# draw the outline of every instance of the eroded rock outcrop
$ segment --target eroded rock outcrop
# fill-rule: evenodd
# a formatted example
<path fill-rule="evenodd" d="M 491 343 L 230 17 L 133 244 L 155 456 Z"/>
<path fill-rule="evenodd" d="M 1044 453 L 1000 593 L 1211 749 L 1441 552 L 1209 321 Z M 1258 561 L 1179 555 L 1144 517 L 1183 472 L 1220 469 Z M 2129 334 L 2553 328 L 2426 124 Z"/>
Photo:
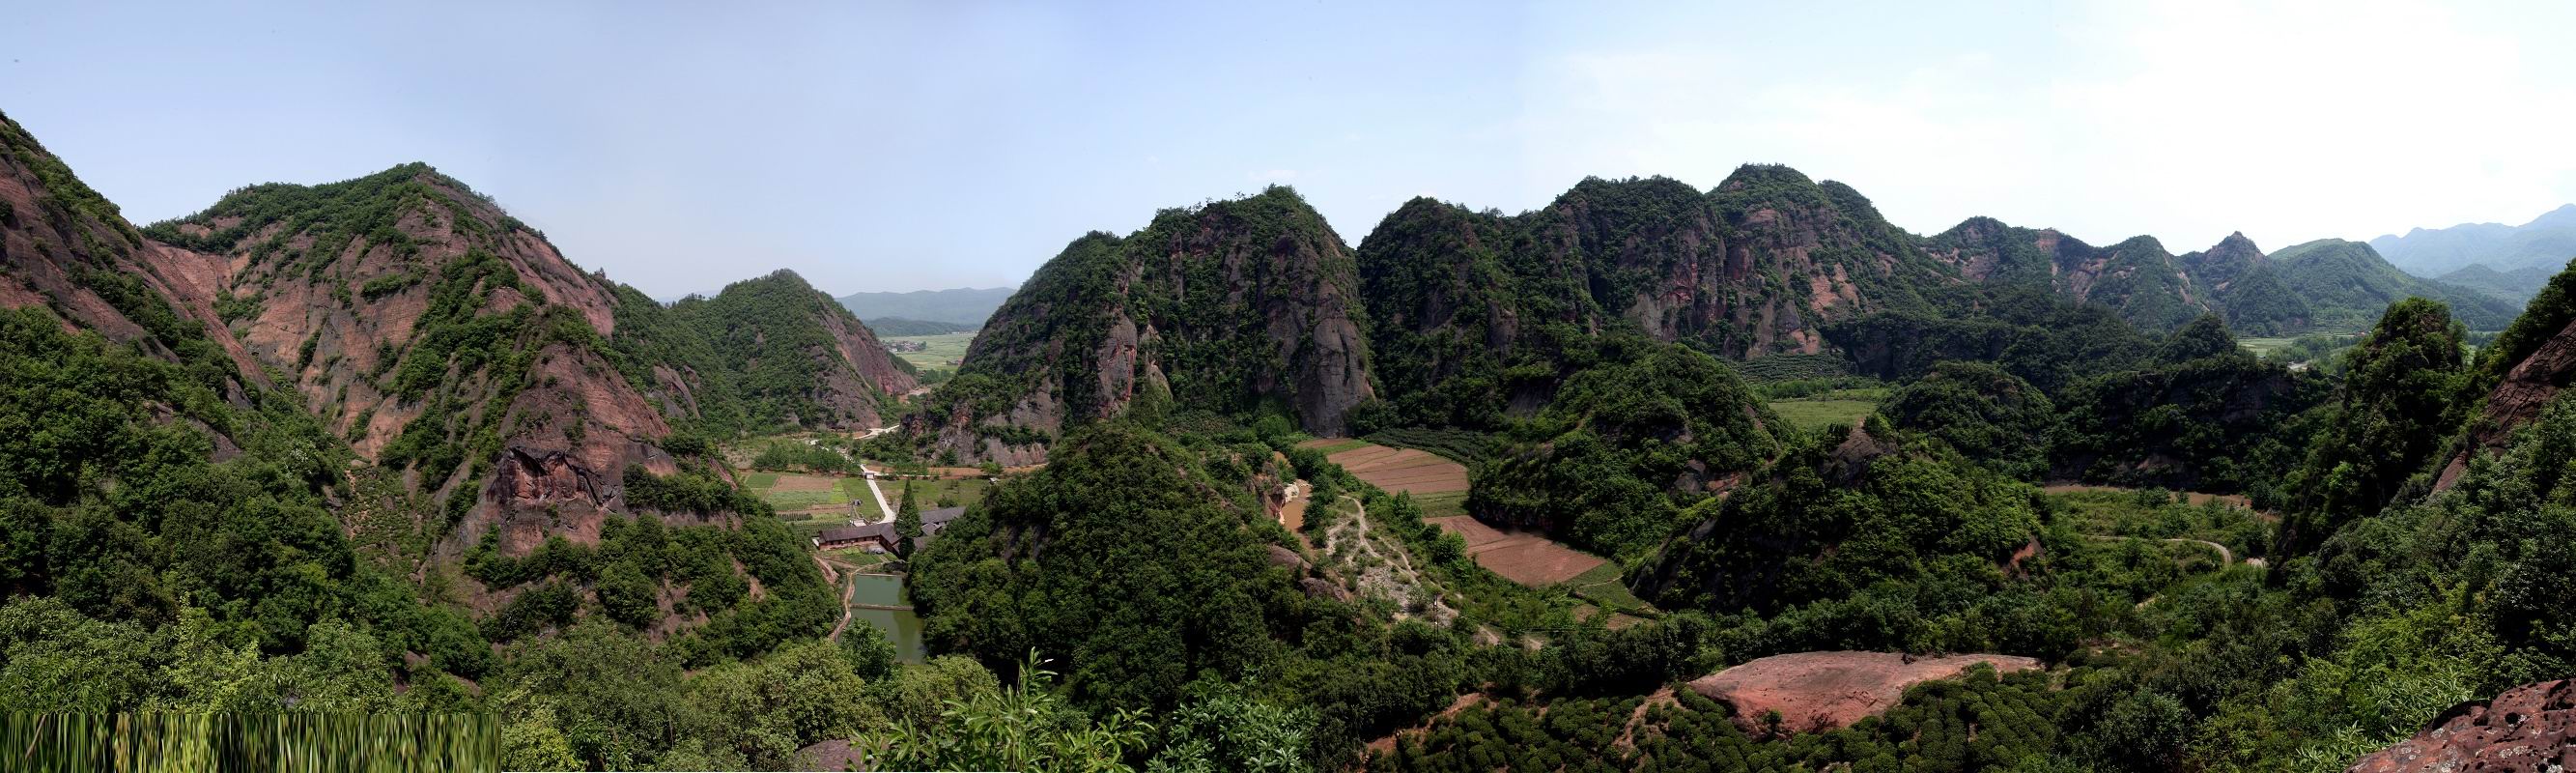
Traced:
<path fill-rule="evenodd" d="M 2576 681 L 2560 680 L 2510 688 L 2492 700 L 2464 702 L 2444 712 L 2416 735 L 2386 749 L 2362 757 L 2346 770 L 2352 773 L 2462 773 L 2576 770 Z"/>

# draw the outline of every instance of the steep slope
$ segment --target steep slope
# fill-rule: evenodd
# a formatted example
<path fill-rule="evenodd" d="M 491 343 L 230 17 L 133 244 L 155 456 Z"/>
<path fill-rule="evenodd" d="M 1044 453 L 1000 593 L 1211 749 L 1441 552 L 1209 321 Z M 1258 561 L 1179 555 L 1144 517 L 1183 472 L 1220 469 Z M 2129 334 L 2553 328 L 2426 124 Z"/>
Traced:
<path fill-rule="evenodd" d="M 266 385 L 266 375 L 243 345 L 229 336 L 208 336 L 209 327 L 219 328 L 225 311 L 239 311 L 222 293 L 226 262 L 219 257 L 154 242 L 124 219 L 118 208 L 87 186 L 14 121 L 0 113 L 0 307 L 45 306 L 72 327 L 96 331 L 115 341 L 135 343 L 161 358 L 185 364 L 197 379 L 226 392 L 229 399 L 241 403 L 243 385 Z"/>
<path fill-rule="evenodd" d="M 2537 265 L 2552 271 L 2576 254 L 2576 204 L 2568 204 L 2516 227 L 2497 223 L 2462 224 L 2444 229 L 2413 229 L 2403 236 L 2391 234 L 2371 239 L 2368 244 L 2395 265 L 2417 276 L 2434 277 L 2479 263 L 2503 272 Z"/>
<path fill-rule="evenodd" d="M 1510 217 L 1417 198 L 1384 219 L 1361 246 L 1359 277 L 1372 316 L 1371 341 L 1384 383 L 1403 421 L 1484 427 L 1501 423 L 1504 406 L 1525 413 L 1544 403 L 1562 374 L 1569 347 L 1611 329 L 1624 329 L 1731 357 L 1821 350 L 1824 323 L 1884 309 L 1925 309 L 1919 288 L 1957 283 L 1956 276 L 1922 256 L 1912 237 L 1886 223 L 1864 197 L 1837 182 L 1816 183 L 1788 167 L 1745 166 L 1706 194 L 1671 179 L 1585 180 L 1542 209 Z"/>
<path fill-rule="evenodd" d="M 861 292 L 839 297 L 837 302 L 862 319 L 896 318 L 956 324 L 971 329 L 983 325 L 999 307 L 1014 294 L 1015 288 L 966 288 L 901 292 Z"/>
<path fill-rule="evenodd" d="M 747 418 L 755 426 L 848 430 L 878 426 L 890 411 L 891 397 L 912 391 L 918 385 L 909 365 L 892 357 L 872 332 L 850 311 L 791 272 L 782 270 L 764 277 L 733 283 L 713 298 L 692 297 L 675 304 L 670 311 L 707 339 L 720 367 L 734 378 L 734 392 L 746 401 Z"/>
<path fill-rule="evenodd" d="M 0 160 L 0 305 L 46 307 L 73 329 L 94 330 L 175 363 L 238 407 L 255 405 L 258 388 L 279 388 L 397 487 L 445 504 L 415 515 L 448 556 L 498 530 L 502 550 L 523 553 L 553 534 L 595 540 L 604 514 L 645 508 L 719 517 L 725 509 L 628 502 L 629 471 L 667 477 L 698 465 L 664 448 L 675 427 L 725 434 L 760 425 L 763 402 L 736 398 L 735 371 L 763 351 L 737 342 L 717 347 L 691 323 L 635 292 L 572 266 L 551 244 L 484 197 L 423 164 L 409 164 L 358 179 L 321 185 L 265 184 L 237 190 L 201 213 L 137 230 L 14 123 L 0 121 L 8 152 Z M 815 370 L 821 385 L 800 396 L 837 410 L 795 409 L 850 426 L 875 423 L 878 393 L 910 388 L 910 382 L 847 312 L 788 277 L 806 296 L 771 319 L 748 321 L 709 301 L 708 324 L 755 329 L 754 337 L 822 350 L 850 366 Z"/>
<path fill-rule="evenodd" d="M 2454 315 L 2474 330 L 2498 330 L 2519 312 L 2513 305 L 2472 289 L 2421 279 L 2396 269 L 2366 244 L 2327 238 L 2276 251 L 2270 258 L 2290 292 L 2305 301 L 2319 326 L 2358 330 L 2374 322 L 2392 303 L 2411 296 L 2440 300 L 2450 306 Z"/>
<path fill-rule="evenodd" d="M 1124 238 L 1096 232 L 1074 241 L 999 308 L 969 350 L 957 376 L 936 391 L 911 426 L 915 437 L 931 438 L 937 454 L 967 461 L 1031 462 L 1044 458 L 1044 444 L 1069 425 L 1120 414 L 1139 404 L 1239 414 L 1279 409 L 1314 435 L 1343 434 L 1348 409 L 1374 395 L 1353 261 L 1339 237 L 1293 190 L 1275 186 L 1258 195 L 1186 209 L 1165 210 L 1147 227 Z"/>
<path fill-rule="evenodd" d="M 680 465 L 656 443 L 673 431 L 666 417 L 635 384 L 603 375 L 620 371 L 604 338 L 616 332 L 612 286 L 571 266 L 546 240 L 459 183 L 422 164 L 409 164 L 356 180 L 313 186 L 270 184 L 240 189 L 199 214 L 151 227 L 150 236 L 224 259 L 218 292 L 231 310 L 229 332 L 367 458 L 407 473 L 414 486 L 459 500 L 475 495 L 481 517 L 464 520 L 454 539 L 473 542 L 488 523 L 496 522 L 510 548 L 529 549 L 552 528 L 530 514 L 570 512 L 570 532 L 595 537 L 599 514 L 621 508 L 619 476 L 630 465 L 661 474 L 677 473 Z"/>
<path fill-rule="evenodd" d="M 2457 482 L 2474 456 L 2503 449 L 2511 442 L 2515 430 L 2532 422 L 2571 383 L 2576 383 L 2576 264 L 2552 278 L 2512 323 L 2491 342 L 2479 350 L 2464 393 L 2481 399 L 2481 405 L 2447 454 L 2448 458 L 2437 480 L 2437 488 L 2447 489 Z"/>
<path fill-rule="evenodd" d="M 2278 335 L 2306 329 L 2311 312 L 2306 303 L 2286 285 L 2266 255 L 2240 232 L 2231 234 L 2208 250 L 2185 254 L 2178 261 L 2194 282 L 2209 288 L 2214 304 L 2232 329 L 2257 335 Z"/>

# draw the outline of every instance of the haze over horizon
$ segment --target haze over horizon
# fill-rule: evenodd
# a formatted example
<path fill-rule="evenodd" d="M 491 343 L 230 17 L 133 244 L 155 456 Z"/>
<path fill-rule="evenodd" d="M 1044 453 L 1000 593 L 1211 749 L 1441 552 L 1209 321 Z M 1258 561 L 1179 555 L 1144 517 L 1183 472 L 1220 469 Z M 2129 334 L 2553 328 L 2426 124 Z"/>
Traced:
<path fill-rule="evenodd" d="M 2473 222 L 2518 223 L 2576 199 L 2576 154 L 2547 152 L 2576 120 L 2576 56 L 2547 31 L 2576 29 L 2576 6 L 2528 2 L 2457 9 L 2429 2 L 2119 4 L 2002 3 L 1972 12 L 1904 3 L 1835 9 L 1668 6 L 1606 19 L 1574 6 L 1041 7 L 868 5 L 765 8 L 453 5 L 432 10 L 317 6 L 261 16 L 182 3 L 60 4 L 30 9 L 0 85 L 0 102 L 138 223 L 185 215 L 243 184 L 342 180 L 421 159 L 491 195 L 556 241 L 574 262 L 667 298 L 787 267 L 832 294 L 1014 285 L 1084 231 L 1130 232 L 1160 209 L 1293 184 L 1352 244 L 1413 195 L 1517 212 L 1541 206 L 1585 176 L 1667 175 L 1705 190 L 1741 163 L 1781 163 L 1856 187 L 1904 229 L 1931 234 L 1977 214 L 2103 243 L 2145 233 L 2182 253 L 2241 230 L 2267 250 L 2326 236 L 2354 240 Z"/>

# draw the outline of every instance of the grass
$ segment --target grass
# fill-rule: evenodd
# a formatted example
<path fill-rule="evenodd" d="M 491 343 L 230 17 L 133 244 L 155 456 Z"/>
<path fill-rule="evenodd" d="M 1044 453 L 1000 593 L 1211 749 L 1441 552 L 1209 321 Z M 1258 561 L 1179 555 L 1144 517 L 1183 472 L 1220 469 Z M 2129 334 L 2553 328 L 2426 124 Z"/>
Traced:
<path fill-rule="evenodd" d="M 1372 445 L 1367 441 L 1355 439 L 1341 439 L 1326 441 L 1311 441 L 1307 444 L 1302 444 L 1327 456 Z"/>
<path fill-rule="evenodd" d="M 1652 616 L 1658 614 L 1655 608 L 1633 594 L 1620 580 L 1621 568 L 1616 562 L 1604 564 L 1566 581 L 1564 585 L 1577 597 L 1591 602 L 1603 609 L 1638 616 Z"/>
<path fill-rule="evenodd" d="M 862 477 L 853 477 L 840 480 L 836 485 L 836 492 L 847 500 L 864 502 L 871 508 L 875 507 L 873 495 L 868 488 L 866 479 Z"/>
<path fill-rule="evenodd" d="M 897 336 L 881 339 L 887 341 L 917 341 L 926 345 L 925 352 L 894 352 L 895 356 L 909 362 L 926 376 L 935 371 L 954 371 L 956 367 L 947 363 L 951 360 L 962 359 L 968 346 L 977 334 L 972 332 L 924 336 Z"/>
<path fill-rule="evenodd" d="M 2218 501 L 2198 506 L 2169 502 L 2160 504 L 2150 500 L 2151 495 L 2138 492 L 2060 492 L 2046 495 L 2078 533 L 2136 537 L 2150 539 L 2186 538 L 2211 541 L 2227 545 L 2240 556 L 2252 553 L 2269 542 L 2270 528 L 2251 511 Z"/>
<path fill-rule="evenodd" d="M 844 517 L 818 518 L 805 521 L 788 521 L 783 524 L 801 542 L 807 542 L 825 530 L 850 526 L 848 519 Z"/>
<path fill-rule="evenodd" d="M 746 488 L 757 490 L 763 490 L 773 487 L 777 484 L 779 477 L 778 473 L 762 472 L 745 473 L 742 478 L 742 485 Z"/>
<path fill-rule="evenodd" d="M 1493 441 L 1491 436 L 1475 431 L 1451 429 L 1399 428 L 1369 434 L 1365 439 L 1380 445 L 1421 450 L 1464 464 L 1474 464 L 1489 453 Z"/>
<path fill-rule="evenodd" d="M 2284 337 L 2272 338 L 2239 338 L 2238 343 L 2258 356 L 2267 356 L 2276 351 L 2289 347 L 2296 339 Z"/>
<path fill-rule="evenodd" d="M 822 554 L 862 568 L 877 565 L 892 559 L 888 554 L 871 552 L 856 548 L 847 548 L 838 550 L 826 551 Z"/>
<path fill-rule="evenodd" d="M 925 509 L 953 506 L 972 506 L 983 499 L 992 484 L 980 479 L 949 479 L 912 481 L 917 502 Z M 894 491 L 888 491 L 889 499 L 900 496 Z M 951 504 L 939 504 L 944 500 Z"/>
<path fill-rule="evenodd" d="M 353 712 L 56 714 L 0 713 L 0 748 L 8 749 L 9 770 L 46 771 L 135 770 L 170 771 L 311 770 L 358 771 L 495 771 L 501 768 L 501 728 L 496 716 L 488 713 L 422 714 Z"/>
<path fill-rule="evenodd" d="M 1835 424 L 1857 425 L 1878 406 L 1877 400 L 1847 399 L 1819 399 L 1815 400 L 1783 400 L 1769 403 L 1770 407 L 1793 425 L 1802 429 L 1812 430 Z"/>
<path fill-rule="evenodd" d="M 849 500 L 831 491 L 784 491 L 773 490 L 763 493 L 760 497 L 778 510 L 798 510 L 846 504 Z"/>
<path fill-rule="evenodd" d="M 1423 517 L 1427 519 L 1463 515 L 1467 514 L 1463 504 L 1468 492 L 1447 492 L 1413 495 L 1413 501 L 1421 508 Z"/>

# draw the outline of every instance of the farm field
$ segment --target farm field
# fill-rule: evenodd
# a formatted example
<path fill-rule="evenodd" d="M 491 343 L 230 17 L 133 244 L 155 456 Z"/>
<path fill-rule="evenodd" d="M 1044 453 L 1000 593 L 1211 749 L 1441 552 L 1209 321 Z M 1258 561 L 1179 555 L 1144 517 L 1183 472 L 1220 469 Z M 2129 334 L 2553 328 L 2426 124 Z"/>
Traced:
<path fill-rule="evenodd" d="M 920 336 L 903 336 L 883 337 L 883 341 L 916 341 L 925 344 L 926 350 L 919 352 L 893 352 L 895 356 L 910 363 L 926 377 L 933 371 L 955 371 L 955 366 L 947 364 L 951 360 L 962 359 L 969 345 L 975 337 L 975 332 Z"/>
<path fill-rule="evenodd" d="M 904 487 L 909 484 L 919 506 L 925 510 L 949 507 L 972 506 L 981 501 L 993 485 L 982 478 L 944 478 L 932 480 L 917 479 L 907 480 L 880 480 L 879 484 L 885 491 L 888 500 L 899 505 Z M 860 496 L 865 497 L 864 481 L 858 481 L 861 488 Z"/>
<path fill-rule="evenodd" d="M 1346 445 L 1354 441 L 1333 439 L 1310 441 L 1303 445 L 1313 448 L 1341 448 L 1345 450 L 1328 453 L 1328 459 L 1362 480 L 1390 493 L 1405 492 L 1419 497 L 1428 494 L 1465 492 L 1468 487 L 1467 470 L 1463 465 L 1430 452 L 1413 449 L 1399 449 L 1365 443 L 1354 446 Z"/>
<path fill-rule="evenodd" d="M 1878 403 L 1873 400 L 1841 399 L 1800 399 L 1769 402 L 1769 407 L 1794 426 L 1806 430 L 1813 430 L 1836 424 L 1857 425 L 1876 409 Z"/>
<path fill-rule="evenodd" d="M 1422 507 L 1425 520 L 1466 538 L 1469 553 L 1478 564 L 1510 580 L 1535 587 L 1568 581 L 1606 566 L 1603 559 L 1570 548 L 1534 533 L 1502 531 L 1466 515 L 1463 505 L 1469 485 L 1466 466 L 1448 458 L 1418 449 L 1401 449 L 1347 439 L 1317 439 L 1300 445 L 1328 452 L 1328 459 L 1358 478 L 1388 492 L 1409 494 Z M 1643 604 L 1605 604 L 1614 610 Z"/>
<path fill-rule="evenodd" d="M 845 508 L 850 501 L 868 501 L 864 478 L 785 473 L 757 472 L 745 474 L 742 478 L 744 488 L 781 512 L 806 511 L 828 508 Z"/>
<path fill-rule="evenodd" d="M 2273 352 L 2290 346 L 2296 339 L 2285 337 L 2248 337 L 2237 340 L 2241 346 L 2257 356 L 2268 356 Z"/>
<path fill-rule="evenodd" d="M 1464 514 L 1427 520 L 1445 530 L 1459 533 L 1466 540 L 1469 555 L 1479 564 L 1505 578 L 1524 585 L 1536 587 L 1570 581 L 1606 566 L 1604 559 L 1575 550 L 1535 533 L 1501 530 Z"/>

